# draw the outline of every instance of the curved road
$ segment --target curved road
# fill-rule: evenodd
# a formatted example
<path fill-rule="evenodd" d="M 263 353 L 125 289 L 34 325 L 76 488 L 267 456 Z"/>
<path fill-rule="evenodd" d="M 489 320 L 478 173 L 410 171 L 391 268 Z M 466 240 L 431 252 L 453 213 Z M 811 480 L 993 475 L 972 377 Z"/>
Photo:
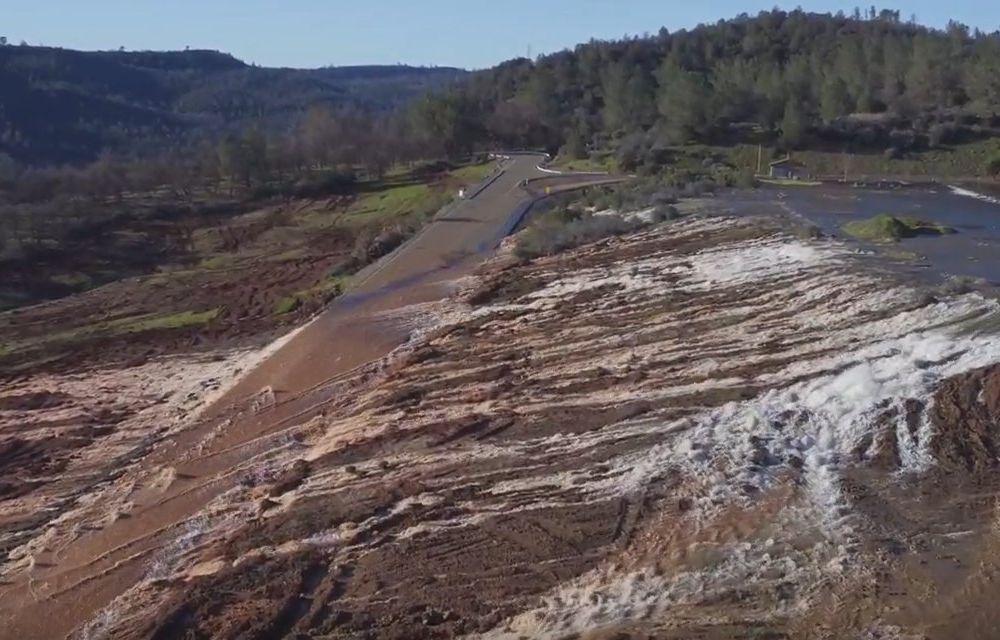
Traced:
<path fill-rule="evenodd" d="M 472 273 L 542 194 L 610 181 L 609 176 L 545 174 L 537 168 L 546 157 L 535 154 L 515 154 L 500 162 L 499 171 L 480 189 L 443 210 L 429 225 L 392 255 L 358 275 L 353 289 L 335 302 L 205 412 L 203 418 L 179 434 L 157 444 L 147 456 L 115 482 L 147 488 L 169 468 L 176 480 L 164 490 L 136 490 L 130 514 L 98 530 L 81 529 L 81 536 L 58 556 L 41 553 L 30 579 L 20 578 L 0 586 L 0 636 L 24 640 L 62 637 L 92 619 L 115 598 L 144 578 L 151 559 L 177 538 L 179 526 L 239 481 L 239 465 L 279 444 L 280 432 L 291 424 L 300 423 L 320 413 L 324 404 L 336 399 L 334 381 L 382 357 L 408 340 L 411 327 L 398 319 L 387 321 L 384 314 L 413 304 L 444 299 L 453 291 L 452 280 Z M 248 410 L 247 400 L 265 389 L 271 389 L 277 404 L 261 413 Z M 531 192 L 521 185 L 531 180 Z"/>
<path fill-rule="evenodd" d="M 280 394 L 297 394 L 322 382 L 335 374 L 382 357 L 407 338 L 378 323 L 362 322 L 362 318 L 411 304 L 442 299 L 451 292 L 441 284 L 472 273 L 512 230 L 531 204 L 544 193 L 579 188 L 586 185 L 619 181 L 608 176 L 564 174 L 557 177 L 537 169 L 547 156 L 536 154 L 513 154 L 499 163 L 499 175 L 490 178 L 484 189 L 447 207 L 430 223 L 397 251 L 358 275 L 350 291 L 336 301 L 288 344 L 255 371 L 244 378 L 228 397 L 229 402 L 250 396 L 268 385 Z M 529 181 L 532 187 L 530 193 L 523 185 Z"/>

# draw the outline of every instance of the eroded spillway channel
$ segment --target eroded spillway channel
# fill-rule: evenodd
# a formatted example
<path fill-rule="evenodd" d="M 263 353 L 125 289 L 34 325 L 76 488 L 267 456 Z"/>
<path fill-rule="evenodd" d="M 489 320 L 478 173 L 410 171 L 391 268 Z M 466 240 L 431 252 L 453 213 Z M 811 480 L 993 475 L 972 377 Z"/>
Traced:
<path fill-rule="evenodd" d="M 718 218 L 684 221 L 523 265 L 497 259 L 453 301 L 419 312 L 427 321 L 404 349 L 339 385 L 323 415 L 280 432 L 243 483 L 177 530 L 177 542 L 146 581 L 111 605 L 87 632 L 140 637 L 577 637 L 726 637 L 756 629 L 776 637 L 946 637 L 962 619 L 966 637 L 995 623 L 982 605 L 991 595 L 994 486 L 1000 392 L 1000 306 L 978 294 L 947 296 L 910 287 L 855 261 L 849 248 L 829 240 L 798 240 L 766 220 Z"/>

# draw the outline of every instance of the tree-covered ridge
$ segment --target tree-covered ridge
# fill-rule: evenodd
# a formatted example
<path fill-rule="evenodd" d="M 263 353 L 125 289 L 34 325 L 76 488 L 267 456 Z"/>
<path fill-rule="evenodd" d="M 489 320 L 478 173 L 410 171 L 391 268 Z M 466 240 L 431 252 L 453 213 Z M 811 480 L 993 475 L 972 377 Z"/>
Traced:
<path fill-rule="evenodd" d="M 514 60 L 470 77 L 460 89 L 428 99 L 421 109 L 438 114 L 427 120 L 458 147 L 486 140 L 517 146 L 563 147 L 576 156 L 613 138 L 633 145 L 639 133 L 647 146 L 695 141 L 710 142 L 730 141 L 741 132 L 756 131 L 789 148 L 826 142 L 901 150 L 946 142 L 958 137 L 992 135 L 1000 108 L 1000 33 L 984 34 L 953 22 L 946 30 L 931 29 L 900 18 L 899 12 L 872 10 L 851 15 L 772 11 L 671 33 L 664 28 L 657 35 L 616 41 L 595 41 L 533 61 Z"/>
<path fill-rule="evenodd" d="M 310 70 L 264 68 L 248 65 L 230 55 L 212 51 L 144 52 L 85 52 L 45 47 L 0 45 L 0 151 L 21 162 L 36 164 L 91 161 L 104 151 L 130 155 L 160 153 L 251 125 L 268 130 L 287 130 L 310 106 L 321 105 L 379 113 L 394 110 L 429 90 L 438 89 L 464 75 L 460 69 L 395 66 L 334 67 Z"/>

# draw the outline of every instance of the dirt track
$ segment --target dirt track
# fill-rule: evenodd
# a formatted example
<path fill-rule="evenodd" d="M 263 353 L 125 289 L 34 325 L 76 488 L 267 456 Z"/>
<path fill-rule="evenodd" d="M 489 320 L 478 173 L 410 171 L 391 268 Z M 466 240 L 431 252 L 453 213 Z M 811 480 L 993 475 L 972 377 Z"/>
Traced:
<path fill-rule="evenodd" d="M 413 305 L 436 302 L 452 292 L 455 280 L 471 273 L 510 228 L 512 219 L 531 199 L 519 184 L 542 174 L 536 169 L 540 156 L 515 156 L 505 163 L 504 172 L 477 196 L 452 207 L 397 252 L 365 275 L 357 286 L 202 412 L 200 420 L 177 430 L 156 429 L 137 449 L 129 446 L 136 459 L 123 458 L 99 492 L 110 502 L 74 510 L 71 501 L 56 509 L 60 519 L 22 560 L 30 570 L 18 580 L 0 585 L 0 603 L 4 637 L 49 638 L 62 636 L 90 619 L 148 573 L 150 558 L 177 537 L 176 528 L 219 496 L 246 482 L 246 470 L 255 458 L 282 444 L 284 429 L 313 417 L 330 400 L 340 376 L 349 376 L 404 343 L 423 321 L 412 313 Z M 568 176 L 552 181 L 559 185 L 600 180 Z M 45 615 L 55 607 L 63 613 L 59 616 Z M 28 525 L 37 527 L 46 521 L 34 519 Z M 85 401 L 79 411 L 94 411 Z M 392 311 L 406 308 L 403 316 Z"/>

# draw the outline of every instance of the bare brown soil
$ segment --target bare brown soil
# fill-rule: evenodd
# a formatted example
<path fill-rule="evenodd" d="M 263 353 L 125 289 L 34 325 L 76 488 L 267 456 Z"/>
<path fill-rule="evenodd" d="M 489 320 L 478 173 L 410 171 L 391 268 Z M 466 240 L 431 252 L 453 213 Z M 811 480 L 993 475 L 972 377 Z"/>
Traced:
<path fill-rule="evenodd" d="M 220 296 L 245 300 L 251 309 L 220 317 L 208 327 L 190 331 L 199 347 L 184 343 L 184 331 L 152 332 L 101 342 L 87 333 L 40 350 L 58 357 L 45 365 L 37 359 L 26 360 L 32 373 L 14 373 L 4 391 L 4 434 L 23 433 L 30 424 L 31 440 L 9 438 L 13 454 L 30 461 L 4 490 L 19 498 L 4 503 L 3 543 L 12 552 L 5 573 L 27 570 L 29 589 L 20 593 L 44 608 L 63 601 L 66 615 L 54 620 L 22 609 L 10 629 L 28 637 L 55 637 L 94 617 L 117 596 L 148 574 L 151 554 L 170 546 L 175 526 L 232 487 L 253 489 L 267 482 L 265 505 L 306 478 L 308 466 L 292 464 L 292 473 L 252 472 L 255 457 L 289 436 L 293 445 L 302 436 L 283 433 L 287 425 L 310 420 L 339 388 L 337 372 L 362 375 L 362 381 L 379 369 L 378 359 L 403 341 L 423 321 L 411 311 L 392 316 L 397 305 L 437 299 L 451 290 L 422 275 L 454 254 L 447 237 L 461 250 L 488 243 L 524 194 L 516 190 L 516 182 L 538 162 L 528 157 L 521 168 L 469 206 L 479 219 L 444 219 L 409 248 L 361 276 L 352 295 L 327 321 L 320 317 L 265 367 L 257 367 L 261 353 L 236 351 L 244 336 L 257 343 L 277 321 L 253 314 L 278 294 L 273 287 L 233 280 L 234 269 L 219 277 L 219 287 L 205 286 L 205 296 L 217 304 Z M 17 318 L 12 334 L 24 340 L 43 335 L 51 325 L 90 326 L 77 316 L 95 313 L 95 296 L 111 305 L 125 300 L 132 315 L 140 308 L 129 294 L 131 282 L 9 316 Z M 112 406 L 116 417 L 88 440 L 63 428 L 93 414 L 101 415 Z M 139 297 L 161 314 L 173 295 L 189 306 L 193 291 L 186 286 Z M 323 271 L 323 256 L 312 255 L 300 263 L 315 271 Z M 411 274 L 421 275 L 425 283 L 411 280 L 398 292 L 388 285 Z M 443 275 L 446 280 L 477 262 L 475 256 Z M 205 413 L 204 408 L 242 376 L 242 380 Z M 314 361 L 332 348 L 336 359 Z M 42 595 L 33 584 L 45 573 Z M 6 608 L 15 592 L 7 591 L 2 599 Z M 260 271 L 258 281 L 267 284 L 269 275 Z M 281 289 L 302 286 L 295 280 Z"/>
<path fill-rule="evenodd" d="M 585 398 L 591 386 L 607 391 L 642 383 L 653 384 L 658 377 L 645 366 L 617 377 L 593 368 L 543 383 L 530 373 L 547 368 L 534 349 L 506 344 L 506 334 L 492 332 L 474 322 L 460 324 L 406 355 L 368 385 L 354 401 L 331 403 L 324 421 L 336 415 L 364 417 L 372 426 L 329 450 L 323 444 L 308 464 L 310 479 L 332 474 L 354 478 L 345 486 L 280 507 L 284 479 L 259 488 L 261 517 L 204 547 L 202 558 L 222 558 L 227 568 L 174 593 L 150 626 L 137 628 L 139 636 L 213 638 L 310 636 L 403 638 L 447 637 L 489 630 L 517 612 L 534 597 L 588 572 L 627 546 L 646 508 L 663 507 L 663 498 L 627 499 L 619 497 L 589 503 L 530 508 L 537 496 L 530 492 L 476 524 L 409 534 L 410 527 L 467 516 L 469 503 L 484 506 L 494 502 L 481 483 L 467 481 L 471 470 L 460 452 L 474 443 L 529 447 L 535 439 L 595 432 L 647 414 L 670 415 L 677 408 L 675 400 L 522 408 L 525 398 L 568 394 Z M 487 275 L 488 284 L 471 289 L 464 297 L 485 302 L 517 299 L 554 278 L 548 262 Z M 656 246 L 611 247 L 562 262 L 560 272 L 599 264 L 611 253 L 624 257 L 681 247 L 669 239 Z M 510 454 L 477 462 L 474 473 L 491 484 L 525 477 Z M 357 549 L 349 561 L 301 542 L 326 531 Z M 649 446 L 654 441 L 640 438 L 594 451 L 588 460 L 600 474 L 601 461 Z M 573 472 L 581 461 L 548 456 L 541 452 L 545 473 Z M 760 236 L 761 230 L 743 226 L 724 237 L 732 242 Z M 591 295 L 575 297 L 563 305 L 566 315 L 597 300 Z M 682 250 L 695 252 L 713 241 L 687 237 Z M 723 391 L 702 399 L 721 404 L 734 396 Z M 288 549 L 289 553 L 259 555 L 261 548 Z M 646 311 L 623 321 L 637 323 L 652 312 Z M 220 602 L 213 594 L 229 592 L 234 599 Z M 428 456 L 428 463 L 403 463 Z"/>
<path fill-rule="evenodd" d="M 997 429 L 1000 419 L 1000 367 L 990 367 L 956 377 L 945 383 L 938 392 L 932 414 L 937 429 L 931 446 L 935 456 L 943 468 L 959 473 L 965 472 L 977 475 L 987 474 L 995 470 L 999 462 L 1000 433 Z"/>
<path fill-rule="evenodd" d="M 940 332 L 990 308 L 980 300 L 941 302 L 854 263 L 830 241 L 793 241 L 774 222 L 754 220 L 689 221 L 524 264 L 502 254 L 468 278 L 479 257 L 453 261 L 445 256 L 469 252 L 486 225 L 503 225 L 481 203 L 471 203 L 462 221 L 441 222 L 363 281 L 358 290 L 308 326 L 263 364 L 233 357 L 196 363 L 154 359 L 126 371 L 146 385 L 126 380 L 119 369 L 20 378 L 0 395 L 0 429 L 17 435 L 9 440 L 3 538 L 9 557 L 0 587 L 0 617 L 12 637 L 215 638 L 856 638 L 943 638 L 992 636 L 996 538 L 995 427 L 1000 416 L 1000 369 L 985 354 L 998 353 L 992 335 L 975 336 L 964 350 L 934 352 Z M 900 362 L 899 376 L 940 381 L 879 400 L 867 377 L 888 388 L 877 367 L 911 346 L 916 356 Z M 165 391 L 154 374 L 171 361 L 177 378 Z M 392 286 L 399 274 L 427 273 L 401 290 Z M 517 175 L 492 196 L 503 205 Z M 862 420 L 849 415 L 850 408 L 873 402 Z M 965 360 L 989 364 L 947 373 Z M 216 395 L 206 406 L 197 387 Z M 43 615 L 57 605 L 63 617 Z"/>
<path fill-rule="evenodd" d="M 71 371 L 99 363 L 137 364 L 158 356 L 256 344 L 275 336 L 276 332 L 301 322 L 321 309 L 337 292 L 332 290 L 329 297 L 316 296 L 280 315 L 275 310 L 278 301 L 295 291 L 309 288 L 322 281 L 351 251 L 353 238 L 329 238 L 322 254 L 278 262 L 249 260 L 244 264 L 223 270 L 200 270 L 147 277 L 115 283 L 71 299 L 6 314 L 1 330 L 6 343 L 31 345 L 2 359 L 6 372 L 49 370 Z M 177 328 L 151 329 L 133 333 L 101 329 L 102 323 L 144 316 L 167 316 L 189 312 L 201 312 L 220 309 L 218 316 L 203 325 Z M 51 339 L 54 327 L 68 334 L 65 339 Z"/>
<path fill-rule="evenodd" d="M 49 301 L 0 314 L 0 376 L 11 372 L 49 370 L 73 371 L 94 364 L 139 362 L 168 354 L 263 344 L 321 311 L 337 295 L 348 276 L 387 253 L 423 224 L 435 209 L 476 178 L 477 172 L 453 173 L 443 164 L 356 185 L 357 193 L 309 199 L 288 198 L 240 202 L 217 194 L 182 205 L 166 192 L 129 196 L 125 202 L 107 203 L 109 220 L 99 233 L 82 234 L 65 243 L 0 263 L 3 294 L 26 303 Z M 368 210 L 385 195 L 412 187 L 423 188 L 407 209 L 397 203 L 390 211 Z M 186 313 L 217 313 L 210 321 L 171 326 L 170 319 Z M 59 299 L 74 287 L 73 278 L 91 282 L 113 281 L 83 294 Z"/>

